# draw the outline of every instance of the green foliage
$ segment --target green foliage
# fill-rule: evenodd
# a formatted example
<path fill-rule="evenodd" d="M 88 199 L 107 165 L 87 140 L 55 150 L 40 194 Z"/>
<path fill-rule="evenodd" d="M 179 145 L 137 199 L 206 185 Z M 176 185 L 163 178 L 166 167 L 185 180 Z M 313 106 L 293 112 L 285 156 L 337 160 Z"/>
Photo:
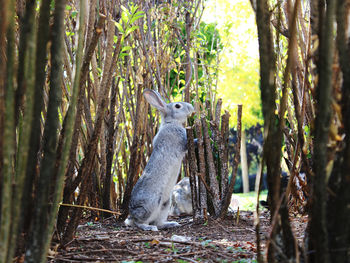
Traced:
<path fill-rule="evenodd" d="M 217 24 L 215 23 L 209 23 L 201 22 L 200 24 L 199 31 L 197 34 L 197 41 L 199 41 L 201 45 L 201 47 L 204 52 L 204 54 L 205 62 L 210 65 L 217 56 L 222 50 L 223 48 L 223 44 L 221 41 L 220 33 L 218 29 L 217 28 Z"/>
<path fill-rule="evenodd" d="M 131 3 L 128 10 L 125 6 L 121 6 L 122 11 L 121 18 L 120 22 L 115 22 L 115 24 L 121 34 L 123 34 L 122 38 L 122 42 L 126 37 L 139 28 L 138 26 L 133 24 L 136 22 L 136 21 L 144 16 L 144 12 L 142 11 L 137 11 L 139 7 L 138 6 Z M 125 53 L 121 53 L 121 57 L 125 56 L 127 54 Z M 127 50 L 128 50 L 132 49 L 131 48 L 130 46 Z"/>
<path fill-rule="evenodd" d="M 194 52 L 196 52 L 197 61 L 195 62 L 198 66 L 198 88 L 199 94 L 196 95 L 204 102 L 206 95 L 207 87 L 213 85 L 215 78 L 215 73 L 208 78 L 208 72 L 205 73 L 203 65 L 212 68 L 216 67 L 216 59 L 218 55 L 222 50 L 223 46 L 221 42 L 220 32 L 216 29 L 216 23 L 209 23 L 201 22 L 199 28 L 192 32 L 191 37 L 194 43 Z M 174 59 L 175 66 L 170 72 L 170 86 L 172 89 L 172 97 L 177 98 L 178 95 L 181 95 L 185 87 L 185 74 L 186 52 L 183 47 L 179 45 L 175 50 Z M 182 41 L 186 43 L 185 23 L 179 21 L 178 26 L 181 32 Z M 192 53 L 192 63 L 194 58 Z M 191 79 L 195 79 L 193 75 Z"/>
<path fill-rule="evenodd" d="M 235 1 L 223 0 L 219 0 L 214 2 L 209 2 L 202 19 L 207 22 L 216 21 L 222 44 L 225 51 L 220 58 L 218 86 L 218 97 L 223 97 L 223 108 L 229 110 L 232 116 L 236 116 L 236 104 L 243 104 L 243 110 L 242 121 L 244 127 L 249 127 L 262 122 L 260 95 L 259 86 L 259 59 L 255 16 L 249 1 L 241 0 Z M 236 124 L 236 117 L 230 118 L 231 124 Z"/>

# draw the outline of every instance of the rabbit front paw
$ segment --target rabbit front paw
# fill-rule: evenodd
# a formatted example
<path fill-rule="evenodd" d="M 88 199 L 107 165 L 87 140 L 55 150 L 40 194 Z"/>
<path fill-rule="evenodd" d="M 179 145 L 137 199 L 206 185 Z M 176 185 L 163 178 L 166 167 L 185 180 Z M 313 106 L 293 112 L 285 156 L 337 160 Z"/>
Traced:
<path fill-rule="evenodd" d="M 180 224 L 174 221 L 168 221 L 164 222 L 161 226 L 158 226 L 159 229 L 164 229 L 173 228 L 181 226 Z"/>

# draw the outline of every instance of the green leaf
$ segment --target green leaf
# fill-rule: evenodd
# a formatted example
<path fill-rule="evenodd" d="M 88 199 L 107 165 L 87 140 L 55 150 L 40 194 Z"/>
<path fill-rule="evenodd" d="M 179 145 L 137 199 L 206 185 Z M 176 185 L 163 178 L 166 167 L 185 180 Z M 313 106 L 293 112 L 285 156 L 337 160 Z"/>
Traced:
<path fill-rule="evenodd" d="M 136 16 L 142 15 L 143 17 L 144 13 L 143 11 L 138 11 L 140 12 L 137 12 L 133 15 Z"/>
<path fill-rule="evenodd" d="M 125 6 L 121 5 L 121 9 L 124 10 L 122 11 L 128 14 L 129 12 L 127 8 Z"/>
<path fill-rule="evenodd" d="M 130 19 L 130 24 L 132 24 L 137 20 L 143 17 L 145 15 L 139 15 L 137 16 L 133 16 L 131 20 Z"/>
<path fill-rule="evenodd" d="M 67 37 L 74 36 L 76 34 L 73 32 L 66 32 Z"/>
<path fill-rule="evenodd" d="M 130 55 L 127 53 L 121 53 L 119 57 L 121 58 L 125 58 L 123 57 Z"/>
<path fill-rule="evenodd" d="M 125 12 L 122 12 L 122 17 L 121 15 L 122 21 L 125 23 L 123 24 L 127 24 L 129 19 L 128 16 L 129 15 Z"/>
<path fill-rule="evenodd" d="M 119 32 L 124 33 L 124 30 L 121 24 L 117 22 L 115 22 L 115 26 L 118 28 Z"/>
<path fill-rule="evenodd" d="M 127 36 L 128 35 L 137 29 L 138 29 L 138 26 L 132 26 L 132 27 L 127 29 L 125 35 Z"/>
<path fill-rule="evenodd" d="M 137 11 L 138 7 L 137 5 L 131 5 L 131 8 L 130 9 L 132 14 L 133 14 Z"/>
<path fill-rule="evenodd" d="M 128 46 L 124 46 L 121 51 L 121 52 L 128 51 L 132 49 L 132 47 Z"/>

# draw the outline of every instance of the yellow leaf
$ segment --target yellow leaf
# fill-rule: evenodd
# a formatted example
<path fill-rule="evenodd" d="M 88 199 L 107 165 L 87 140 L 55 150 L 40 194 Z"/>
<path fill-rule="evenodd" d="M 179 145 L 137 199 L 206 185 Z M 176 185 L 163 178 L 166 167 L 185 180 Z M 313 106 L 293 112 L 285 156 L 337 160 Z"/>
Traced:
<path fill-rule="evenodd" d="M 158 245 L 160 242 L 157 240 L 155 239 L 151 241 L 151 244 L 154 245 Z"/>

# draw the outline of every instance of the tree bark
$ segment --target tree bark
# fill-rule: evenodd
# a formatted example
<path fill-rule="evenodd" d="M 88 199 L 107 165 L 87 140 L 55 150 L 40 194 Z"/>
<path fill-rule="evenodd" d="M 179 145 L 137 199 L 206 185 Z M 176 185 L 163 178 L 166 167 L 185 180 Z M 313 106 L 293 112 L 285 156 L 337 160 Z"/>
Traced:
<path fill-rule="evenodd" d="M 234 165 L 233 163 L 232 172 L 232 176 L 225 194 L 224 198 L 222 199 L 222 203 L 220 215 L 220 218 L 224 218 L 226 214 L 229 207 L 232 195 L 234 188 L 236 176 L 240 158 L 241 137 L 242 131 L 241 125 L 242 111 L 242 105 L 238 105 L 237 120 L 237 142 L 235 146 Z"/>
<path fill-rule="evenodd" d="M 22 53 L 23 59 L 23 77 L 22 75 L 23 81 L 21 85 L 26 86 L 23 90 L 23 102 L 22 106 L 23 113 L 20 117 L 19 123 L 18 146 L 18 151 L 16 156 L 15 173 L 14 181 L 16 186 L 14 190 L 13 199 L 11 225 L 11 234 L 9 248 L 8 261 L 12 260 L 22 229 L 23 223 L 23 219 L 21 218 L 22 200 L 25 182 L 27 161 L 28 161 L 29 141 L 31 129 L 34 96 L 35 74 L 35 57 L 36 25 L 34 11 L 29 7 L 27 7 L 26 21 L 32 25 L 26 30 L 29 30 L 21 33 L 27 35 L 20 38 L 24 41 Z"/>
<path fill-rule="evenodd" d="M 327 1 L 327 7 L 325 19 L 320 19 L 319 30 L 319 38 L 320 42 L 319 55 L 319 62 L 317 66 L 319 75 L 319 81 L 316 92 L 317 108 L 317 112 L 315 121 L 314 144 L 314 176 L 312 179 L 312 199 L 311 212 L 309 250 L 314 250 L 314 253 L 310 254 L 310 262 L 329 262 L 328 238 L 327 229 L 326 207 L 327 193 L 326 183 L 327 179 L 327 172 L 326 168 L 328 163 L 327 148 L 329 137 L 329 130 L 332 111 L 331 105 L 332 97 L 332 69 L 334 49 L 334 29 L 336 1 Z M 320 9 L 319 13 L 324 13 Z"/>
<path fill-rule="evenodd" d="M 208 126 L 206 118 L 203 114 L 201 117 L 202 128 L 203 130 L 203 137 L 205 149 L 206 162 L 210 187 L 211 191 L 213 195 L 212 198 L 214 209 L 214 216 L 218 216 L 221 209 L 219 185 L 216 177 L 217 175 L 213 156 L 212 147 L 209 136 L 208 130 Z"/>
<path fill-rule="evenodd" d="M 29 151 L 28 156 L 28 161 L 26 169 L 26 176 L 23 196 L 22 203 L 23 203 L 22 210 L 22 217 L 27 219 L 24 227 L 28 232 L 31 219 L 31 211 L 33 208 L 33 201 L 32 197 L 33 185 L 39 159 L 39 155 L 40 143 L 42 132 L 41 120 L 40 116 L 44 105 L 43 94 L 46 77 L 45 69 L 47 62 L 47 44 L 49 40 L 49 29 L 50 7 L 50 1 L 42 1 L 40 8 L 39 25 L 36 46 L 41 48 L 36 48 L 35 86 L 34 105 L 31 130 Z"/>
<path fill-rule="evenodd" d="M 113 158 L 115 150 L 115 127 L 114 129 L 115 121 L 115 117 L 116 111 L 115 113 L 116 102 L 117 90 L 119 86 L 119 82 L 120 78 L 118 78 L 116 84 L 112 86 L 111 98 L 110 102 L 109 117 L 107 131 L 107 136 L 106 159 L 106 174 L 104 179 L 103 188 L 103 208 L 109 210 L 112 208 L 110 203 L 111 199 L 111 184 L 113 183 L 112 178 L 112 170 Z"/>
<path fill-rule="evenodd" d="M 329 237 L 330 262 L 347 262 L 349 259 L 350 237 L 350 225 L 343 223 L 350 221 L 350 146 L 350 58 L 349 38 L 350 37 L 348 33 L 349 25 L 347 21 L 350 12 L 349 1 L 337 1 L 337 47 L 339 54 L 339 62 L 343 77 L 341 105 L 342 111 L 343 127 L 343 132 L 345 135 L 341 150 L 336 155 L 334 167 L 329 182 L 329 187 L 334 195 L 329 195 L 329 199 L 327 205 L 327 217 L 328 221 L 327 226 Z"/>
<path fill-rule="evenodd" d="M 241 151 L 240 149 L 241 161 L 242 178 L 243 186 L 243 193 L 248 193 L 249 191 L 249 183 L 248 164 L 247 157 L 246 142 L 246 138 L 245 131 L 243 130 L 241 138 Z"/>
<path fill-rule="evenodd" d="M 49 99 L 43 138 L 44 142 L 43 147 L 43 158 L 41 163 L 37 194 L 36 197 L 36 207 L 33 216 L 33 226 L 32 233 L 26 255 L 26 262 L 43 262 L 47 253 L 44 249 L 47 230 L 48 226 L 50 210 L 50 206 L 48 202 L 50 194 L 52 181 L 55 173 L 56 153 L 58 138 L 58 132 L 60 124 L 58 111 L 61 104 L 62 92 L 61 86 L 62 66 L 62 51 L 64 28 L 64 20 L 65 0 L 57 0 L 55 3 L 54 22 L 51 34 L 52 41 L 51 52 L 51 75 Z"/>
<path fill-rule="evenodd" d="M 3 137 L 0 138 L 3 143 L 3 166 L 1 169 L 2 184 L 1 193 L 1 216 L 0 233 L 1 231 L 0 240 L 0 262 L 7 262 L 9 250 L 9 241 L 11 225 L 12 189 L 12 183 L 14 178 L 13 167 L 14 169 L 15 141 L 15 124 L 14 120 L 15 112 L 15 88 L 14 79 L 15 41 L 14 0 L 13 0 L 8 3 L 6 10 L 4 9 L 8 19 L 7 23 L 8 27 L 4 29 L 7 40 L 6 52 L 7 60 L 3 81 L 4 101 L 4 126 Z"/>

